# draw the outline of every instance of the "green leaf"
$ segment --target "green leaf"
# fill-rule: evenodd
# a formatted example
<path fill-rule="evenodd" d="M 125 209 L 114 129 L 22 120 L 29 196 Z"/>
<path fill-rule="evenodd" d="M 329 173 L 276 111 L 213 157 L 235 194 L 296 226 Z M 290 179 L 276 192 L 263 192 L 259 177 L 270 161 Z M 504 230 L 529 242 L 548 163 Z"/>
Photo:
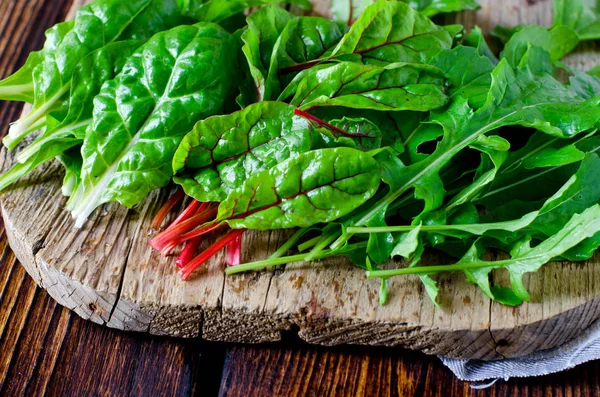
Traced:
<path fill-rule="evenodd" d="M 498 63 L 498 60 L 494 54 L 489 47 L 485 39 L 483 32 L 479 26 L 474 26 L 469 34 L 463 41 L 463 45 L 472 47 L 476 48 L 479 54 L 486 57 L 495 65 Z"/>
<path fill-rule="evenodd" d="M 561 25 L 548 30 L 538 26 L 530 26 L 522 28 L 510 38 L 501 54 L 501 58 L 506 59 L 511 66 L 516 67 L 521 61 L 523 57 L 531 46 L 541 47 L 549 53 L 551 62 L 556 62 L 562 58 L 576 47 L 579 41 L 577 33 L 567 26 Z"/>
<path fill-rule="evenodd" d="M 426 63 L 441 50 L 450 48 L 452 44 L 452 39 L 446 30 L 436 25 L 427 17 L 415 11 L 406 4 L 396 1 L 378 1 L 366 9 L 333 51 L 334 58 L 354 53 L 362 58 L 363 63 L 382 65 L 394 62 Z"/>
<path fill-rule="evenodd" d="M 10 76 L 0 81 L 0 100 L 7 100 L 22 101 L 30 103 L 34 103 L 33 69 L 43 61 L 45 56 L 53 52 L 62 41 L 68 32 L 72 30 L 74 25 L 74 21 L 70 21 L 57 24 L 45 32 L 46 38 L 43 49 L 39 51 L 31 52 L 28 57 L 24 65 L 17 71 Z"/>
<path fill-rule="evenodd" d="M 268 169 L 289 158 L 312 149 L 312 133 L 308 120 L 294 114 L 294 107 L 283 103 L 273 102 L 263 102 L 251 105 L 240 111 L 224 116 L 215 116 L 199 121 L 183 139 L 173 158 L 173 170 L 176 175 L 174 179 L 176 183 L 182 185 L 187 194 L 202 202 L 215 201 L 219 202 L 225 199 L 232 190 L 239 188 L 248 177 L 261 171 Z"/>
<path fill-rule="evenodd" d="M 17 155 L 17 160 L 22 163 L 35 154 L 40 148 L 52 140 L 70 137 L 76 137 L 82 140 L 85 138 L 85 131 L 92 121 L 93 105 L 93 99 L 99 93 L 103 83 L 114 78 L 121 70 L 126 61 L 144 42 L 136 40 L 129 40 L 110 44 L 92 52 L 83 58 L 76 66 L 73 72 L 68 99 L 66 116 L 60 122 L 48 124 L 46 130 Z"/>
<path fill-rule="evenodd" d="M 72 148 L 68 149 L 57 155 L 58 161 L 63 165 L 65 172 L 63 180 L 62 191 L 63 195 L 69 198 L 79 185 L 81 181 L 81 176 L 82 160 L 79 146 L 75 146 Z"/>
<path fill-rule="evenodd" d="M 287 23 L 293 18 L 291 14 L 278 6 L 272 5 L 262 8 L 248 17 L 247 21 L 248 27 L 241 37 L 244 43 L 242 49 L 248 63 L 250 70 L 258 95 L 259 101 L 263 99 L 265 91 L 265 83 L 271 62 L 271 58 L 275 44 Z"/>
<path fill-rule="evenodd" d="M 486 100 L 491 82 L 491 73 L 494 68 L 494 64 L 486 57 L 479 54 L 475 48 L 470 47 L 458 46 L 451 50 L 444 50 L 437 54 L 431 61 L 431 65 L 435 66 L 444 72 L 451 85 L 448 92 L 451 98 L 458 96 L 468 99 L 471 107 L 476 109 L 482 107 Z"/>
<path fill-rule="evenodd" d="M 506 44 L 511 38 L 515 34 L 527 26 L 521 24 L 515 26 L 509 27 L 501 26 L 497 26 L 489 33 L 494 37 L 498 39 L 502 44 Z"/>
<path fill-rule="evenodd" d="M 114 80 L 108 81 L 94 101 L 94 116 L 92 125 L 88 129 L 82 149 L 83 160 L 82 183 L 69 201 L 68 206 L 76 220 L 76 225 L 81 226 L 96 207 L 106 202 L 117 201 L 126 206 L 137 204 L 152 190 L 166 185 L 172 177 L 172 160 L 176 149 L 185 132 L 189 131 L 197 120 L 219 113 L 231 94 L 237 63 L 230 56 L 236 54 L 235 39 L 216 24 L 201 23 L 191 26 L 181 26 L 156 35 L 134 53 Z"/>
<path fill-rule="evenodd" d="M 331 0 L 331 12 L 333 19 L 351 26 L 356 20 L 365 10 L 369 6 L 373 4 L 376 0 Z"/>
<path fill-rule="evenodd" d="M 554 0 L 554 26 L 565 25 L 577 32 L 581 40 L 595 40 L 600 38 L 600 22 L 599 18 L 600 12 L 600 3 L 595 0 Z"/>
<path fill-rule="evenodd" d="M 300 17 L 294 19 L 287 24 L 276 42 L 271 59 L 267 81 L 265 99 L 270 100 L 276 99 L 301 71 L 305 69 L 308 74 L 314 65 L 322 58 L 329 56 L 333 48 L 343 36 L 346 29 L 338 23 L 323 18 L 313 17 Z"/>
<path fill-rule="evenodd" d="M 377 162 L 368 154 L 351 148 L 335 148 L 311 151 L 285 161 L 268 170 L 250 176 L 241 188 L 233 191 L 219 207 L 217 221 L 226 221 L 233 228 L 248 228 L 260 230 L 309 226 L 322 222 L 330 222 L 349 213 L 362 204 L 375 194 L 380 183 L 379 168 Z"/>
<path fill-rule="evenodd" d="M 74 20 L 72 29 L 65 33 L 61 40 L 52 51 L 43 51 L 43 59 L 32 69 L 34 98 L 33 106 L 30 112 L 11 125 L 8 136 L 2 141 L 11 150 L 26 136 L 31 132 L 31 127 L 49 113 L 60 110 L 64 105 L 70 89 L 71 78 L 78 62 L 89 53 L 110 43 L 127 39 L 144 40 L 158 32 L 174 26 L 181 22 L 178 7 L 174 0 L 133 0 L 126 3 L 113 0 L 100 0 L 87 5 L 79 9 Z"/>
<path fill-rule="evenodd" d="M 393 256 L 401 256 L 406 259 L 410 259 L 413 255 L 417 249 L 420 243 L 419 239 L 419 235 L 421 228 L 421 224 L 420 224 L 410 231 L 406 233 L 401 234 L 398 242 L 394 248 L 391 254 Z"/>
<path fill-rule="evenodd" d="M 74 138 L 61 138 L 44 145 L 32 156 L 28 158 L 26 162 L 14 164 L 11 168 L 0 176 L 0 191 L 5 189 L 20 178 L 29 173 L 42 164 L 53 159 L 58 155 L 71 148 L 80 144 L 81 140 Z"/>
<path fill-rule="evenodd" d="M 480 8 L 480 6 L 476 0 L 403 0 L 413 8 L 419 11 L 426 16 L 431 17 L 441 13 L 448 13 L 466 10 L 475 10 Z"/>
<path fill-rule="evenodd" d="M 182 14 L 193 19 L 198 22 L 202 21 L 219 23 L 245 11 L 246 9 L 274 3 L 285 3 L 298 5 L 310 11 L 311 5 L 309 0 L 289 0 L 285 1 L 279 0 L 178 0 L 182 10 Z"/>
<path fill-rule="evenodd" d="M 345 62 L 315 72 L 306 76 L 300 84 L 291 104 L 306 109 L 327 106 L 339 106 L 353 108 L 386 111 L 412 110 L 425 111 L 438 108 L 444 105 L 448 100 L 441 85 L 443 81 L 442 72 L 438 69 L 428 65 L 394 64 L 384 67 L 359 65 L 354 63 Z"/>

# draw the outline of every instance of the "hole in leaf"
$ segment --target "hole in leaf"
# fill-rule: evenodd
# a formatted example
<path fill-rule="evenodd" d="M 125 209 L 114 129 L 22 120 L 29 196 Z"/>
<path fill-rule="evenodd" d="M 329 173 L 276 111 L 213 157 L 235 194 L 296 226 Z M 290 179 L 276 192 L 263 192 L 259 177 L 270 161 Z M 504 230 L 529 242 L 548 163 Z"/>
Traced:
<path fill-rule="evenodd" d="M 430 155 L 431 154 L 436 150 L 438 143 L 442 140 L 443 136 L 439 136 L 434 140 L 427 141 L 420 144 L 417 148 L 417 152 L 421 154 L 426 154 Z"/>

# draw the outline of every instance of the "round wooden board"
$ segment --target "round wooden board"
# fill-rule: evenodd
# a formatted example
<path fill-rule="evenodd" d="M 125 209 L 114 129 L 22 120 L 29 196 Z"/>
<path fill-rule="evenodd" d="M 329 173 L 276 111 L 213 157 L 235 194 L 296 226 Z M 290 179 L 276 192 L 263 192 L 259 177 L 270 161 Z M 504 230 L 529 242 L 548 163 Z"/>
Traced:
<path fill-rule="evenodd" d="M 115 328 L 181 337 L 200 337 L 211 340 L 251 343 L 280 340 L 282 331 L 292 330 L 309 343 L 330 344 L 398 345 L 457 358 L 499 359 L 518 356 L 560 345 L 579 334 L 600 316 L 600 255 L 585 263 L 552 263 L 526 280 L 533 302 L 512 308 L 493 303 L 460 275 L 441 278 L 441 304 L 437 308 L 427 297 L 418 279 L 411 277 L 390 279 L 390 300 L 382 307 L 377 302 L 378 281 L 365 281 L 364 272 L 339 259 L 308 266 L 302 263 L 288 265 L 284 269 L 225 278 L 222 271 L 223 256 L 219 253 L 209 264 L 207 273 L 183 283 L 177 275 L 173 257 L 162 258 L 148 246 L 151 219 L 171 192 L 165 190 L 153 192 L 143 203 L 130 210 L 115 204 L 106 205 L 95 212 L 83 229 L 74 228 L 60 191 L 61 173 L 59 164 L 53 163 L 38 170 L 2 195 L 0 201 L 10 245 L 34 280 L 60 303 L 86 319 Z M 551 1 L 513 0 L 507 1 L 481 0 L 482 10 L 446 17 L 446 23 L 463 23 L 468 29 L 476 23 L 487 32 L 496 25 L 535 24 L 550 25 L 552 17 Z M 286 232 L 248 233 L 244 236 L 244 261 L 263 259 L 283 242 Z M 570 64 L 585 68 L 596 63 L 598 55 L 588 43 L 569 59 Z M 326 13 L 328 0 L 316 2 L 316 12 Z M 12 163 L 12 155 L 2 151 L 3 169 Z M 74 1 L 74 9 L 86 1 Z"/>

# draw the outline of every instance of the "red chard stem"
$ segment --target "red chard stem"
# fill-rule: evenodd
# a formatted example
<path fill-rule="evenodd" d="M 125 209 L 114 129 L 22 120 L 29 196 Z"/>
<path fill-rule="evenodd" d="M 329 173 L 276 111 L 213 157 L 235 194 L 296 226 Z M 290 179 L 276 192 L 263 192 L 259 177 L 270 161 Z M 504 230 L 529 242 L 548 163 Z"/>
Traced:
<path fill-rule="evenodd" d="M 151 225 L 152 229 L 158 229 L 161 225 L 165 218 L 174 206 L 182 200 L 184 196 L 184 191 L 179 187 L 177 190 L 167 201 L 160 209 L 154 218 Z"/>
<path fill-rule="evenodd" d="M 350 133 L 331 124 L 305 111 L 299 109 L 295 109 L 293 114 L 304 118 L 315 123 L 320 126 L 328 129 L 332 131 L 336 136 L 336 133 L 351 137 L 371 137 L 367 134 L 359 134 L 361 133 L 354 134 Z"/>

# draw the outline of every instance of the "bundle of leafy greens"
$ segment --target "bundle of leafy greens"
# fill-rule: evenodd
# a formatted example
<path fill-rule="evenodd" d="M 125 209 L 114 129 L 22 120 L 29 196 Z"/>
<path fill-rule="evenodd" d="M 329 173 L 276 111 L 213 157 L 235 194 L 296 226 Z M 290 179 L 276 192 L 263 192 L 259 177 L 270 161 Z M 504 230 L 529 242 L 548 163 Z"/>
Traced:
<path fill-rule="evenodd" d="M 334 20 L 294 14 L 269 0 L 223 0 L 133 1 L 99 0 L 81 9 L 74 20 L 49 29 L 43 50 L 31 54 L 24 67 L 0 83 L 0 99 L 31 102 L 32 111 L 14 123 L 4 143 L 10 150 L 36 129 L 42 132 L 16 155 L 17 164 L 0 178 L 2 189 L 43 163 L 56 158 L 65 166 L 64 192 L 77 226 L 82 226 L 97 206 L 111 201 L 134 207 L 151 191 L 173 182 L 180 187 L 157 214 L 152 226 L 160 228 L 166 216 L 187 194 L 193 200 L 176 219 L 149 242 L 165 256 L 181 248 L 176 264 L 185 280 L 219 250 L 226 249 L 227 274 L 343 255 L 366 270 L 367 277 L 381 279 L 380 302 L 385 304 L 390 276 L 418 275 L 434 302 L 438 293 L 435 275 L 444 272 L 461 272 L 493 299 L 512 306 L 530 299 L 521 278 L 552 260 L 587 260 L 600 245 L 600 134 L 600 78 L 594 70 L 586 72 L 566 67 L 561 61 L 580 41 L 600 38 L 596 2 L 555 0 L 555 23 L 548 29 L 532 25 L 495 29 L 503 48 L 499 54 L 490 49 L 479 27 L 466 34 L 461 25 L 438 25 L 429 18 L 439 13 L 478 8 L 475 0 L 371 1 L 331 0 Z M 268 259 L 241 264 L 243 234 L 247 230 L 295 229 L 295 234 Z M 428 267 L 420 264 L 425 249 L 441 251 L 454 260 Z M 510 273 L 510 288 L 491 284 L 491 274 L 498 268 Z M 508 253 L 507 259 L 490 261 L 483 258 L 489 248 Z M 198 254 L 199 242 L 208 234 L 221 236 L 208 248 Z M 246 18 L 245 8 L 264 5 Z M 307 8 L 307 1 L 289 1 Z"/>

